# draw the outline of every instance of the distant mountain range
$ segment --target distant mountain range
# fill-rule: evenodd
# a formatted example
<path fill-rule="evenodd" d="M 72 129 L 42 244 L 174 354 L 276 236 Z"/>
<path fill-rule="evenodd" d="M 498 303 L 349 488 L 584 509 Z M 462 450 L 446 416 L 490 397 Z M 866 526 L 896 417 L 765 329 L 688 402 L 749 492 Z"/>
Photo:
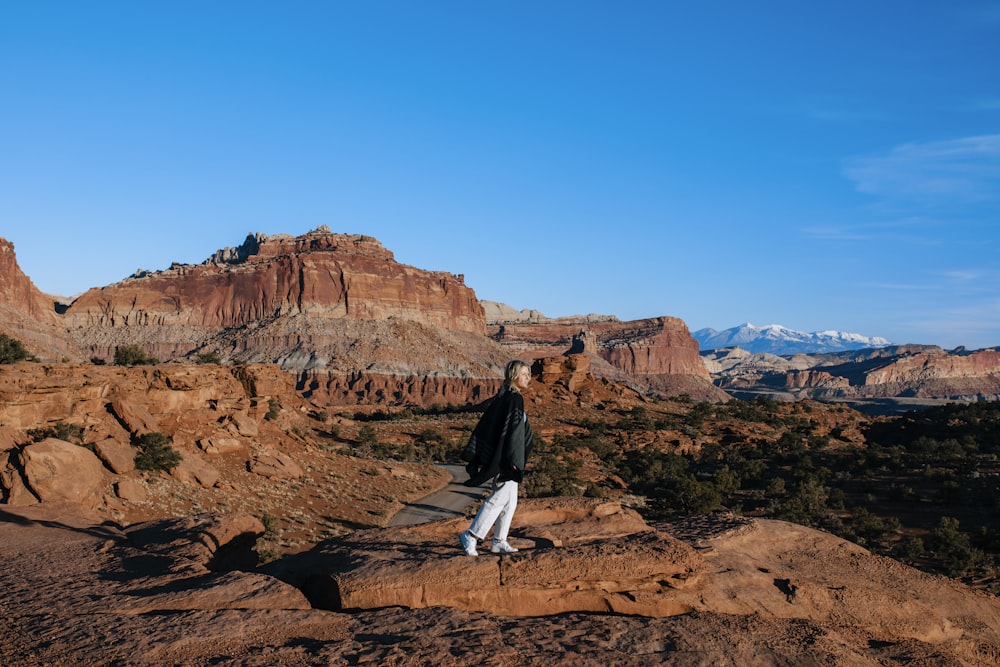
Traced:
<path fill-rule="evenodd" d="M 748 322 L 722 331 L 706 328 L 693 332 L 693 337 L 697 340 L 702 351 L 731 347 L 739 347 L 751 353 L 768 353 L 777 355 L 806 354 L 815 354 L 890 346 L 891 342 L 884 338 L 830 330 L 810 333 L 793 330 L 777 324 L 757 327 Z"/>

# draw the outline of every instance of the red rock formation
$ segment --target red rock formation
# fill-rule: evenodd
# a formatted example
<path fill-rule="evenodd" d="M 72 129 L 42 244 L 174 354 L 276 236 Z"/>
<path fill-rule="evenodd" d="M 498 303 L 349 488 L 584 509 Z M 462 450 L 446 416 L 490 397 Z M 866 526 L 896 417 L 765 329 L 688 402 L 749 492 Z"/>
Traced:
<path fill-rule="evenodd" d="M 995 348 L 968 352 L 961 350 L 949 352 L 935 346 L 908 345 L 846 353 L 776 357 L 772 355 L 750 355 L 738 349 L 717 351 L 707 356 L 707 366 L 711 368 L 714 381 L 723 387 L 736 392 L 748 390 L 757 394 L 777 393 L 799 398 L 868 400 L 893 398 L 924 399 L 929 401 L 968 400 L 1000 400 L 1000 350 Z"/>
<path fill-rule="evenodd" d="M 52 298 L 43 294 L 21 270 L 17 262 L 13 244 L 0 237 L 0 306 L 6 306 L 18 309 L 25 314 L 42 322 L 53 323 L 57 321 Z"/>
<path fill-rule="evenodd" d="M 687 393 L 698 399 L 727 400 L 728 396 L 711 384 L 709 373 L 700 357 L 698 344 L 690 334 L 685 323 L 678 318 L 662 317 L 625 322 L 611 321 L 596 321 L 592 316 L 579 320 L 570 319 L 544 320 L 537 323 L 493 323 L 488 326 L 490 336 L 516 354 L 537 358 L 548 357 L 566 352 L 585 353 L 602 362 L 593 364 L 592 372 L 599 376 L 642 383 L 667 395 Z"/>
<path fill-rule="evenodd" d="M 990 378 L 1000 381 L 1000 350 L 986 349 L 963 355 L 952 354 L 942 351 L 935 353 L 926 352 L 895 358 L 891 363 L 866 373 L 864 383 L 865 387 L 897 383 L 910 383 L 930 380 L 955 379 Z"/>
<path fill-rule="evenodd" d="M 396 263 L 392 254 L 373 238 L 315 231 L 300 237 L 252 235 L 240 249 L 221 251 L 201 265 L 175 265 L 164 271 L 140 274 L 110 286 L 92 289 L 73 302 L 66 315 L 71 324 L 111 327 L 179 325 L 220 329 L 241 326 L 278 316 L 305 313 L 318 318 L 374 319 L 403 318 L 459 331 L 484 333 L 484 316 L 472 290 L 464 285 L 463 276 L 425 271 Z"/>
<path fill-rule="evenodd" d="M 850 386 L 847 378 L 835 376 L 823 371 L 807 371 L 792 371 L 786 374 L 786 386 L 793 389 L 808 388 L 846 389 Z"/>
<path fill-rule="evenodd" d="M 427 271 L 396 263 L 392 254 L 371 237 L 329 233 L 324 227 L 301 237 L 251 235 L 240 248 L 221 250 L 201 265 L 175 265 L 160 272 L 141 272 L 119 283 L 90 290 L 73 302 L 63 317 L 92 353 L 105 357 L 123 343 L 139 344 L 151 355 L 169 359 L 199 349 L 216 337 L 238 351 L 257 335 L 257 349 L 262 341 L 273 348 L 264 352 L 274 358 L 300 351 L 298 358 L 286 359 L 288 367 L 303 368 L 311 354 L 329 338 L 337 339 L 342 322 L 396 320 L 481 337 L 485 332 L 484 312 L 461 275 Z M 280 324 L 297 317 L 309 323 L 290 332 Z M 401 349 L 395 357 L 406 358 Z"/>
<path fill-rule="evenodd" d="M 59 318 L 56 312 L 54 299 L 42 293 L 22 271 L 17 263 L 13 244 L 0 237 L 0 332 L 21 341 L 32 354 L 45 361 L 64 359 L 80 360 L 80 354 L 76 346 L 59 326 Z"/>

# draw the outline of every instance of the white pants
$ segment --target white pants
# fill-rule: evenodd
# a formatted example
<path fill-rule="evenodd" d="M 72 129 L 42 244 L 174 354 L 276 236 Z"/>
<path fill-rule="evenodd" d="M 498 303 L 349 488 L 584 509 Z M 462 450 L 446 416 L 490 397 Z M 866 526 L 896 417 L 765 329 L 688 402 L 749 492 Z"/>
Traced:
<path fill-rule="evenodd" d="M 478 539 L 484 539 L 492 526 L 496 523 L 493 539 L 497 541 L 506 541 L 517 504 L 518 483 L 514 481 L 507 481 L 495 487 L 492 493 L 483 504 L 479 510 L 468 531 Z"/>

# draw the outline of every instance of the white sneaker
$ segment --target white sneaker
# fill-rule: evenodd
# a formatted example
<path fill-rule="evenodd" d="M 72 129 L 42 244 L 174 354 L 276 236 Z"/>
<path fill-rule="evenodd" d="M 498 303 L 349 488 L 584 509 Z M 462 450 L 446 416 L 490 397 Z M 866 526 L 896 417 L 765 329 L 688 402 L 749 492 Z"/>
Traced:
<path fill-rule="evenodd" d="M 501 541 L 493 540 L 491 547 L 491 552 L 498 554 L 509 554 L 517 552 L 519 550 L 513 547 L 506 541 Z"/>
<path fill-rule="evenodd" d="M 460 536 L 460 542 L 465 554 L 469 556 L 478 556 L 478 552 L 476 548 L 477 540 L 472 534 L 465 530 Z"/>

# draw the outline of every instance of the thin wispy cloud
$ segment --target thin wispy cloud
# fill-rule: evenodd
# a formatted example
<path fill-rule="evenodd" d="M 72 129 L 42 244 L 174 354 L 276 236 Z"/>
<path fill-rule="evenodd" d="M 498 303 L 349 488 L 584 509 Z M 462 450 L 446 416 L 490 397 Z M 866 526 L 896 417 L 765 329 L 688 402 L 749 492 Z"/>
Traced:
<path fill-rule="evenodd" d="M 858 287 L 865 290 L 911 291 L 917 291 L 931 289 L 928 285 L 911 283 L 895 283 L 873 282 L 858 283 Z"/>
<path fill-rule="evenodd" d="M 957 270 L 945 271 L 938 273 L 943 277 L 954 280 L 964 282 L 974 281 L 984 277 L 985 272 L 980 270 L 971 269 L 969 270 Z"/>
<path fill-rule="evenodd" d="M 894 199 L 904 198 L 925 201 L 946 201 L 950 203 L 978 203 L 1000 199 L 1000 133 L 944 141 L 921 143 L 909 143 L 898 146 L 885 155 L 852 158 L 846 162 L 844 172 L 854 183 L 859 192 Z"/>
<path fill-rule="evenodd" d="M 872 106 L 868 101 L 848 96 L 836 95 L 811 95 L 792 100 L 781 106 L 760 107 L 764 112 L 782 115 L 791 115 L 804 117 L 817 121 L 833 123 L 847 123 L 890 120 L 890 116 L 882 109 Z"/>
<path fill-rule="evenodd" d="M 817 241 L 842 242 L 882 242 L 905 243 L 913 245 L 930 246 L 939 245 L 942 241 L 936 236 L 941 223 L 925 218 L 912 217 L 860 224 L 833 224 L 808 226 L 802 229 L 804 236 Z"/>

